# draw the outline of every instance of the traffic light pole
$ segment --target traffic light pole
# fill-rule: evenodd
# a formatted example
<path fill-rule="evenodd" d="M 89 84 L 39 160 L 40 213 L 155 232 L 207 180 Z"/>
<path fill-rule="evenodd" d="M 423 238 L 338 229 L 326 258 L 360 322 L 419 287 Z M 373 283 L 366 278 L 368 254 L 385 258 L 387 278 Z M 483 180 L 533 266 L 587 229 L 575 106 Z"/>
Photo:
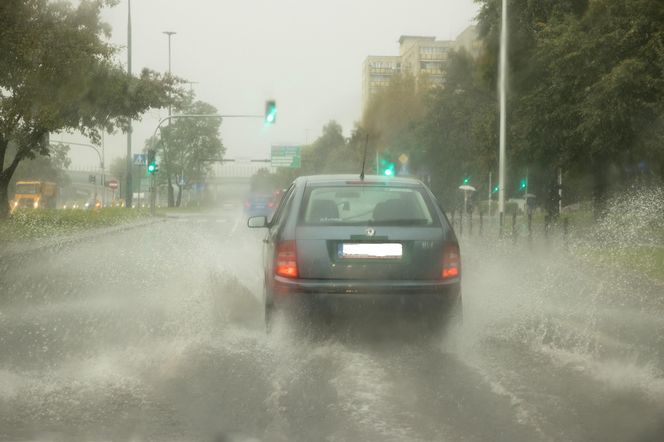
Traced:
<path fill-rule="evenodd" d="M 492 214 L 492 171 L 489 171 L 489 177 L 488 196 L 488 214 L 490 218 Z"/>
<path fill-rule="evenodd" d="M 208 118 L 213 119 L 236 118 L 264 119 L 266 115 L 246 114 L 187 114 L 183 115 L 170 115 L 160 120 L 156 127 L 152 138 L 154 139 L 164 123 L 169 122 L 175 119 L 189 119 Z M 150 212 L 154 217 L 156 210 L 156 179 L 153 172 L 151 179 L 151 193 Z"/>

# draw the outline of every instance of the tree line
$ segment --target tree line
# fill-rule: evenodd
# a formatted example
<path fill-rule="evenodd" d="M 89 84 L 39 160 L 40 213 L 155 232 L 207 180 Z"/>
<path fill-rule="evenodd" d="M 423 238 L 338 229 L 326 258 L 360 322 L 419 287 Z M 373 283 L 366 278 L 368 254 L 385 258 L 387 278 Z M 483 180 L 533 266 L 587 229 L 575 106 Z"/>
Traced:
<path fill-rule="evenodd" d="M 608 194 L 638 183 L 656 183 L 664 180 L 664 6 L 660 0 L 509 0 L 508 35 L 509 42 L 508 61 L 507 146 L 508 180 L 505 187 L 508 197 L 523 197 L 522 181 L 527 178 L 528 192 L 536 195 L 537 203 L 553 215 L 557 215 L 558 173 L 563 175 L 564 204 L 592 200 L 596 215 L 601 215 Z M 375 172 L 374 157 L 386 158 L 400 167 L 398 157 L 403 153 L 409 157 L 408 172 L 429 180 L 432 189 L 448 207 L 459 205 L 458 187 L 466 180 L 480 190 L 478 198 L 487 200 L 489 193 L 489 174 L 497 183 L 499 134 L 498 70 L 501 0 L 477 0 L 479 4 L 477 22 L 481 47 L 479 56 L 474 57 L 462 50 L 451 53 L 445 67 L 444 87 L 430 87 L 426 77 L 416 78 L 407 73 L 395 76 L 387 87 L 372 97 L 361 119 L 347 140 L 334 122 L 327 125 L 319 139 L 304 148 L 301 173 L 358 172 L 365 141 L 368 135 L 368 166 Z M 284 181 L 299 172 L 280 170 L 278 176 Z"/>

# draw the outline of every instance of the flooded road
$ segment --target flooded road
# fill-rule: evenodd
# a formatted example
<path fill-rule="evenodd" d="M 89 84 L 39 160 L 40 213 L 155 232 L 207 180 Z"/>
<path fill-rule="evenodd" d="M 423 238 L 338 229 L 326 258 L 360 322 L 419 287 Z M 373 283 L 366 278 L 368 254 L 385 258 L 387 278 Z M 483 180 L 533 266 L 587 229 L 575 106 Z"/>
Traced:
<path fill-rule="evenodd" d="M 0 440 L 23 441 L 129 440 L 134 441 L 216 440 L 443 441 L 664 441 L 664 288 L 651 281 L 581 264 L 570 252 L 540 243 L 530 246 L 462 239 L 465 320 L 457 351 L 424 339 L 374 339 L 357 334 L 351 338 L 297 339 L 283 323 L 268 337 L 262 323 L 260 233 L 246 229 L 241 211 L 230 208 L 215 213 L 193 214 L 71 245 L 13 258 L 0 264 Z"/>

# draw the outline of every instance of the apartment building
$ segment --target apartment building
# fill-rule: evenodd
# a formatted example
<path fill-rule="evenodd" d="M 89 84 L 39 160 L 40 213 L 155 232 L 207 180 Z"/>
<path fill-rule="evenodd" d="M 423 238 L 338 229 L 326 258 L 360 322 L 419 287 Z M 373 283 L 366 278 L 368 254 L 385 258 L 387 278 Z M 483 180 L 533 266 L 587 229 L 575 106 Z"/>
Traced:
<path fill-rule="evenodd" d="M 450 41 L 438 40 L 432 36 L 418 36 L 404 35 L 399 38 L 399 56 L 368 56 L 363 64 L 362 87 L 362 97 L 363 109 L 365 109 L 371 97 L 389 84 L 390 80 L 395 74 L 408 72 L 421 79 L 425 78 L 428 85 L 444 87 L 448 60 L 450 52 L 463 48 L 475 57 L 479 55 L 480 45 L 475 26 L 470 26 L 460 34 L 458 38 Z"/>
<path fill-rule="evenodd" d="M 363 85 L 362 90 L 364 107 L 367 104 L 371 96 L 389 84 L 390 80 L 393 76 L 401 71 L 401 56 L 368 56 L 363 65 Z"/>

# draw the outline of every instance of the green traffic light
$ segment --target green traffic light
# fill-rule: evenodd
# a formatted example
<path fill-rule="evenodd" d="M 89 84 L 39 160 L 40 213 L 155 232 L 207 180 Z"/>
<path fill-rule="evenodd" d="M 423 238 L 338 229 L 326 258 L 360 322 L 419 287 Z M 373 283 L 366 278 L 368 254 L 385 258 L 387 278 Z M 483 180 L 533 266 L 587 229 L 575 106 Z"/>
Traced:
<path fill-rule="evenodd" d="M 381 160 L 382 169 L 382 174 L 386 176 L 394 176 L 395 174 L 395 164 L 386 160 Z"/>
<path fill-rule="evenodd" d="M 265 112 L 265 116 L 264 120 L 266 125 L 270 125 L 275 123 L 276 121 L 277 111 L 276 102 L 272 100 L 266 102 Z"/>
<path fill-rule="evenodd" d="M 496 185 L 493 189 L 493 193 L 495 193 L 499 191 L 499 187 L 497 186 Z"/>
<path fill-rule="evenodd" d="M 464 180 L 464 184 L 469 184 L 469 177 L 465 177 Z"/>
<path fill-rule="evenodd" d="M 520 183 L 520 187 L 521 189 L 525 189 L 527 186 L 527 179 L 523 178 L 525 179 L 522 179 Z"/>
<path fill-rule="evenodd" d="M 157 169 L 156 150 L 152 149 L 150 149 L 147 153 L 147 173 L 150 174 L 154 173 Z"/>

